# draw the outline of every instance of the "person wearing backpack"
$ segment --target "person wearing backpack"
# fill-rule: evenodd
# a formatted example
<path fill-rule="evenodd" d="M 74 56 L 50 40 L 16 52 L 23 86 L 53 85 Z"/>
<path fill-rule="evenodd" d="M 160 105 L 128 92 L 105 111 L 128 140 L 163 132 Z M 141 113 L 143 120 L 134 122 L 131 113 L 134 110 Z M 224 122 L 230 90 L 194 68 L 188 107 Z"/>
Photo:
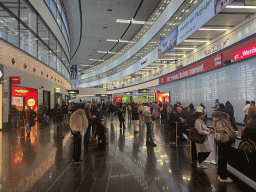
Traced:
<path fill-rule="evenodd" d="M 237 138 L 238 132 L 235 132 L 231 124 L 229 116 L 225 107 L 224 104 L 220 103 L 218 111 L 215 111 L 212 113 L 214 130 L 215 130 L 214 139 L 218 147 L 218 173 L 220 182 L 227 182 L 229 183 L 234 181 L 231 178 L 227 177 L 227 165 L 229 154 L 231 150 L 231 146 L 235 141 L 236 136 Z"/>

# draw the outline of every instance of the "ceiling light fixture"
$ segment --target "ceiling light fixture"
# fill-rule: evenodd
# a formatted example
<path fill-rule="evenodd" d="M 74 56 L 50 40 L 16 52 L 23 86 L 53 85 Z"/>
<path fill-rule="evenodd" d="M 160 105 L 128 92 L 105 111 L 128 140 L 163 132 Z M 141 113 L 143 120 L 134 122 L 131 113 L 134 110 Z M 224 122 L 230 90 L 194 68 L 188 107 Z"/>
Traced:
<path fill-rule="evenodd" d="M 128 43 L 130 41 L 124 40 L 120 40 L 122 39 L 117 40 L 113 39 L 107 39 L 107 41 L 114 42 Z"/>
<path fill-rule="evenodd" d="M 129 23 L 134 24 L 144 24 L 147 22 L 143 21 L 137 21 L 132 19 L 132 20 L 118 19 L 115 21 L 118 23 L 124 23 L 131 24 Z"/>
<path fill-rule="evenodd" d="M 237 6 L 233 5 L 229 5 L 225 7 L 228 8 L 235 8 L 248 9 L 256 9 L 256 6 Z"/>
<path fill-rule="evenodd" d="M 172 55 L 183 56 L 185 54 L 176 54 L 168 53 L 165 55 Z"/>
<path fill-rule="evenodd" d="M 184 40 L 184 42 L 209 42 L 206 40 L 197 40 L 188 39 Z"/>
<path fill-rule="evenodd" d="M 199 30 L 212 31 L 225 31 L 229 29 L 219 29 L 215 28 L 217 29 L 211 28 L 200 28 Z"/>
<path fill-rule="evenodd" d="M 178 48 L 175 47 L 174 49 L 178 49 L 181 50 L 183 49 L 192 50 L 196 48 L 180 48 L 176 47 Z"/>

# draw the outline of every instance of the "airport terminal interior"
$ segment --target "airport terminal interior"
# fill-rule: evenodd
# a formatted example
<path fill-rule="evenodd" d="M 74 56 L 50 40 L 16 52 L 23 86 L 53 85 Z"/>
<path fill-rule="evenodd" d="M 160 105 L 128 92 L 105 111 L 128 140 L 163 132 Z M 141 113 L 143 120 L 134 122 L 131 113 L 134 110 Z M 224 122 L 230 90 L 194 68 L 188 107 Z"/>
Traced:
<path fill-rule="evenodd" d="M 6 192 L 91 191 L 123 192 L 128 191 L 209 192 L 221 192 L 256 191 L 256 69 L 256 0 L 0 0 L 0 191 Z"/>

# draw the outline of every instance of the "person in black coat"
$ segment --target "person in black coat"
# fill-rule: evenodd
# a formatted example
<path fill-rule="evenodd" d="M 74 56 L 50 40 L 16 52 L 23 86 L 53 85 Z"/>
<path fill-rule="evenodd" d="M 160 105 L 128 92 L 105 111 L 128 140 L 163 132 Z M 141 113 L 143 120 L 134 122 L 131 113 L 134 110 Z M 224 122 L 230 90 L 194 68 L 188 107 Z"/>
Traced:
<path fill-rule="evenodd" d="M 241 139 L 244 141 L 250 139 L 254 140 L 255 142 L 256 140 L 256 114 L 254 114 L 248 121 L 247 126 L 244 130 L 243 135 L 242 133 Z"/>
<path fill-rule="evenodd" d="M 138 129 L 137 131 L 139 116 L 138 110 L 138 106 L 136 103 L 133 108 L 132 106 L 132 119 L 133 123 L 134 133 L 138 133 Z"/>
<path fill-rule="evenodd" d="M 104 121 L 100 108 L 101 107 L 96 107 L 96 111 L 94 113 L 95 117 L 96 115 L 95 122 L 95 126 L 96 130 L 95 134 L 99 136 L 98 139 L 98 149 L 102 150 L 105 149 L 106 135 L 105 136 L 106 131 L 106 127 L 102 124 L 102 121 Z"/>
<path fill-rule="evenodd" d="M 122 105 L 120 104 L 118 108 L 117 107 L 117 112 L 120 124 L 120 130 L 121 128 L 125 129 L 125 121 L 123 109 Z"/>
<path fill-rule="evenodd" d="M 183 123 L 186 121 L 180 117 L 179 117 L 177 113 L 181 113 L 182 109 L 181 107 L 177 106 L 176 111 L 178 112 L 174 112 L 172 111 L 169 118 L 169 122 L 171 133 L 170 138 L 170 142 L 168 143 L 172 144 L 176 144 L 176 124 L 175 122 Z"/>

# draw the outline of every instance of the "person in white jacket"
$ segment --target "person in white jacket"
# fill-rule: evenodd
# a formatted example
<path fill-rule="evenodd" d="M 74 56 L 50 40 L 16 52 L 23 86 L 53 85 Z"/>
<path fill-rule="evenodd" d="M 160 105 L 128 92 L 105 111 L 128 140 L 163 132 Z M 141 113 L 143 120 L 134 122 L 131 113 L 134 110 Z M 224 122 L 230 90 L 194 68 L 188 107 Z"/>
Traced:
<path fill-rule="evenodd" d="M 74 145 L 73 156 L 74 164 L 79 163 L 83 163 L 83 160 L 81 160 L 81 134 L 79 134 L 83 131 L 86 131 L 88 127 L 88 120 L 85 114 L 85 113 L 84 109 L 79 109 L 72 113 L 72 114 L 70 118 L 70 127 L 73 132 L 74 136 Z"/>
<path fill-rule="evenodd" d="M 155 147 L 156 145 L 153 140 L 151 125 L 152 127 L 152 115 L 150 109 L 150 107 L 146 106 L 145 105 L 143 112 L 144 110 L 144 120 L 146 124 L 147 128 L 146 139 L 146 145 L 148 146 L 150 145 Z"/>

